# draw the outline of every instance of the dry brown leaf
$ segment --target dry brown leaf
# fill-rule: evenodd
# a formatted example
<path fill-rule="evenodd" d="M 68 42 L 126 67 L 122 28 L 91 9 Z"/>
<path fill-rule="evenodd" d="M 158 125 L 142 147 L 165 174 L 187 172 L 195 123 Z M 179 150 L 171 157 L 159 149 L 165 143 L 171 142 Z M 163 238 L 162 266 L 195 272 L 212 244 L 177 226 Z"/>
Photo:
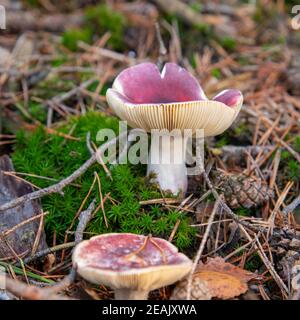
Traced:
<path fill-rule="evenodd" d="M 223 299 L 229 299 L 240 295 L 241 294 L 246 292 L 248 288 L 247 284 L 236 277 L 231 275 L 220 272 L 212 271 L 200 271 L 195 274 L 195 277 L 203 281 L 206 285 L 212 297 Z"/>
<path fill-rule="evenodd" d="M 237 267 L 227 262 L 223 259 L 219 257 L 214 258 L 209 258 L 207 264 L 199 264 L 196 271 L 193 276 L 192 284 L 191 299 L 194 300 L 210 300 L 211 298 L 230 299 L 245 293 L 248 289 L 247 282 L 257 276 L 252 273 Z M 187 291 L 187 286 L 188 280 L 186 278 L 177 285 L 171 297 L 172 300 L 179 299 L 186 299 Z"/>
<path fill-rule="evenodd" d="M 233 276 L 244 282 L 247 282 L 257 277 L 257 275 L 253 273 L 246 270 L 242 269 L 227 262 L 222 258 L 220 257 L 216 257 L 214 258 L 208 258 L 208 260 L 206 264 L 200 264 L 198 265 L 196 273 L 200 271 L 214 271 Z"/>

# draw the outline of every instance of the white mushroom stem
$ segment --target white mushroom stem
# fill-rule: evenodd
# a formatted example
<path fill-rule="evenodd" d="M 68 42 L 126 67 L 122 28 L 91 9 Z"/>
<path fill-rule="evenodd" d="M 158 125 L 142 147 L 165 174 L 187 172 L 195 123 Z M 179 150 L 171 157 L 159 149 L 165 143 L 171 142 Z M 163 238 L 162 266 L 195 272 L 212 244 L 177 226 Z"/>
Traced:
<path fill-rule="evenodd" d="M 156 182 L 159 184 L 162 190 L 169 190 L 174 194 L 185 193 L 187 189 L 187 169 L 185 164 L 186 156 L 186 146 L 187 140 L 180 131 L 176 133 L 165 130 L 152 130 L 151 137 L 151 145 L 148 164 L 147 174 L 154 173 Z"/>
<path fill-rule="evenodd" d="M 115 289 L 115 300 L 147 300 L 149 292 L 149 291 L 136 290 L 128 289 Z"/>

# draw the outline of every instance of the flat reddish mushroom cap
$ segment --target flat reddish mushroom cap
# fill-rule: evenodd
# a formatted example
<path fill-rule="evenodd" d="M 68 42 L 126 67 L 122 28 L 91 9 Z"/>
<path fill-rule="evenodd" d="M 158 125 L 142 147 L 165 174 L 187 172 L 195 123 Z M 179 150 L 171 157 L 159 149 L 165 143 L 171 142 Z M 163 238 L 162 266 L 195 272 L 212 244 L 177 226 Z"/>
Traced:
<path fill-rule="evenodd" d="M 141 235 L 126 233 L 111 233 L 93 237 L 89 240 L 81 242 L 75 249 L 73 255 L 73 264 L 79 274 L 87 280 L 93 283 L 107 285 L 116 289 L 125 288 L 148 291 L 168 285 L 173 283 L 180 279 L 190 271 L 192 264 L 191 260 L 183 254 L 178 252 L 177 248 L 169 242 L 163 239 L 157 238 L 151 238 Z"/>
<path fill-rule="evenodd" d="M 204 129 L 204 134 L 207 136 L 220 134 L 230 126 L 236 117 L 242 105 L 243 99 L 241 92 L 237 90 L 231 89 L 223 91 L 209 101 L 205 95 L 197 80 L 188 71 L 173 63 L 167 63 L 160 74 L 156 65 L 149 63 L 143 63 L 138 65 L 128 68 L 121 72 L 115 80 L 112 89 L 107 90 L 107 100 L 109 104 L 118 116 L 122 119 L 127 121 L 130 126 L 144 129 L 148 131 L 152 129 L 166 129 L 170 130 L 177 129 Z"/>

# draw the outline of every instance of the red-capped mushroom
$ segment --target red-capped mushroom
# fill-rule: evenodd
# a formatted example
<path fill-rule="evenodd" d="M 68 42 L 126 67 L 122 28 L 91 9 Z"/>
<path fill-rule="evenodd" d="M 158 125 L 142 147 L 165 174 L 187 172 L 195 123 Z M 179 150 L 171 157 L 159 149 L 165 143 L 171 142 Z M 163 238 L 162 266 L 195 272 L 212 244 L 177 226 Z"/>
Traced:
<path fill-rule="evenodd" d="M 147 299 L 149 291 L 172 284 L 184 277 L 190 270 L 192 265 L 192 261 L 178 250 L 173 244 L 163 239 L 146 236 L 127 233 L 111 233 L 93 237 L 89 240 L 81 242 L 75 249 L 73 253 L 73 264 L 79 274 L 85 279 L 92 283 L 107 285 L 115 290 L 115 298 L 119 300 L 143 299 Z"/>
<path fill-rule="evenodd" d="M 185 163 L 186 140 L 181 134 L 184 129 L 191 129 L 194 134 L 197 129 L 204 129 L 204 136 L 214 136 L 220 134 L 230 127 L 240 110 L 243 100 L 241 92 L 233 89 L 225 90 L 210 100 L 205 95 L 197 80 L 187 71 L 174 63 L 166 63 L 161 73 L 155 64 L 149 63 L 143 63 L 123 70 L 115 80 L 112 88 L 107 91 L 107 99 L 108 103 L 120 118 L 127 121 L 131 127 L 145 129 L 148 133 L 153 129 L 160 129 L 152 133 L 152 137 L 160 136 L 152 142 L 148 164 L 148 174 L 154 171 L 158 183 L 163 190 L 169 190 L 175 194 L 181 191 L 185 192 L 187 188 L 187 171 Z M 161 136 L 167 136 L 174 129 L 179 129 L 180 134 L 175 136 L 171 134 L 171 142 L 169 148 L 160 147 Z M 167 164 L 162 160 L 157 161 L 152 159 L 167 159 Z M 164 128 L 165 132 L 158 132 Z"/>

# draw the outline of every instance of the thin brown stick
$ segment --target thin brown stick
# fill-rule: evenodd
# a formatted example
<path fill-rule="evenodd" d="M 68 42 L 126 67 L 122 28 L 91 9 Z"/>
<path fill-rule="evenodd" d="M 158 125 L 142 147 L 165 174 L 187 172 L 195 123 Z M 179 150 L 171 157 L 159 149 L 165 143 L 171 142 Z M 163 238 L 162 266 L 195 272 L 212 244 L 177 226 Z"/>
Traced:
<path fill-rule="evenodd" d="M 300 204 L 300 195 L 297 195 L 299 196 L 295 198 L 290 204 L 285 207 L 282 211 L 283 214 L 286 215 L 289 213 L 294 211 Z"/>
<path fill-rule="evenodd" d="M 23 221 L 17 225 L 16 225 L 12 228 L 3 232 L 1 235 L 1 237 L 5 237 L 7 236 L 13 232 L 17 229 L 31 222 L 48 214 L 50 212 L 42 212 L 41 214 L 37 215 L 34 216 L 24 221 Z"/>
<path fill-rule="evenodd" d="M 95 176 L 97 180 L 99 192 L 100 202 L 101 208 L 103 215 L 106 228 L 108 228 L 108 222 L 105 211 L 104 204 L 103 196 L 102 191 L 101 181 L 99 176 L 97 172 L 95 172 Z"/>
<path fill-rule="evenodd" d="M 0 281 L 3 281 L 4 284 L 5 282 L 6 290 L 12 293 L 16 296 L 21 297 L 25 299 L 32 300 L 72 300 L 74 299 L 61 295 L 57 294 L 54 292 L 49 291 L 48 289 L 42 288 L 37 287 L 32 285 L 28 285 L 18 280 L 14 280 L 4 276 L 0 275 Z"/>
<path fill-rule="evenodd" d="M 51 253 L 54 253 L 61 250 L 74 247 L 76 243 L 74 242 L 68 242 L 70 243 L 66 243 L 54 246 L 38 252 L 31 256 L 24 259 L 23 260 L 24 264 L 28 264 Z M 17 266 L 19 265 L 17 264 L 16 264 Z"/>
<path fill-rule="evenodd" d="M 193 266 L 190 273 L 188 278 L 187 289 L 187 298 L 185 299 L 190 300 L 191 298 L 191 292 L 192 286 L 193 274 L 195 273 L 197 266 L 202 254 L 207 240 L 209 235 L 213 220 L 221 202 L 221 199 L 218 199 L 215 204 L 212 212 L 210 216 L 208 221 L 208 225 L 203 236 L 201 243 L 194 260 Z"/>

